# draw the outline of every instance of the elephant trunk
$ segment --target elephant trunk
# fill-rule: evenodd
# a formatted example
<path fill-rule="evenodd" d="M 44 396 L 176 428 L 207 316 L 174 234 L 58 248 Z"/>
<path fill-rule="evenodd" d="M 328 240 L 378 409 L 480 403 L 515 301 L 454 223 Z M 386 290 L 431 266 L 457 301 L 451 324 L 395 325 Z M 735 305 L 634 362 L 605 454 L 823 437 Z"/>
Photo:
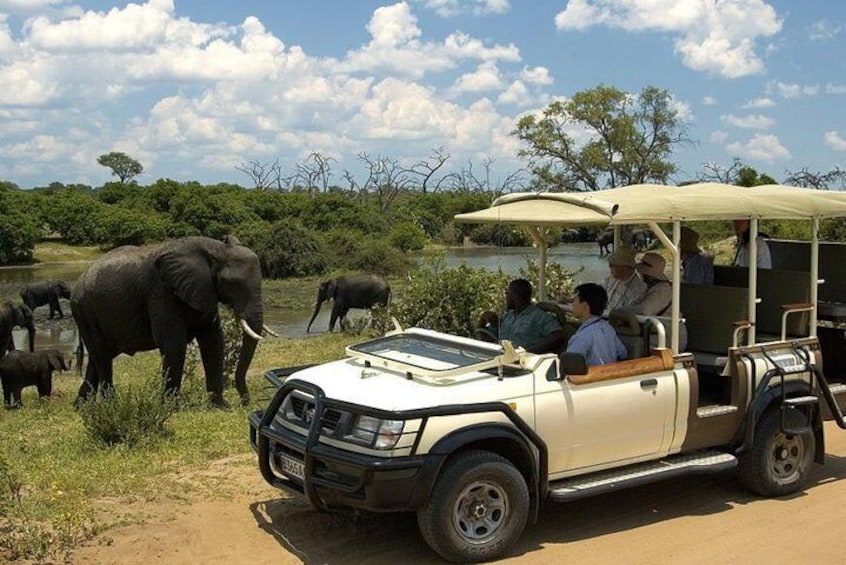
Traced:
<path fill-rule="evenodd" d="M 249 327 L 250 332 L 244 331 L 240 352 L 234 378 L 235 382 L 235 386 L 240 396 L 242 405 L 247 405 L 249 402 L 249 395 L 246 383 L 246 374 L 254 356 L 263 326 L 263 311 L 259 308 L 258 310 L 247 315 L 240 317 L 241 324 Z"/>
<path fill-rule="evenodd" d="M 318 315 L 319 312 L 322 304 L 322 300 L 318 300 L 315 304 L 313 314 L 308 324 L 307 329 L 307 333 L 309 333 L 312 324 Z"/>

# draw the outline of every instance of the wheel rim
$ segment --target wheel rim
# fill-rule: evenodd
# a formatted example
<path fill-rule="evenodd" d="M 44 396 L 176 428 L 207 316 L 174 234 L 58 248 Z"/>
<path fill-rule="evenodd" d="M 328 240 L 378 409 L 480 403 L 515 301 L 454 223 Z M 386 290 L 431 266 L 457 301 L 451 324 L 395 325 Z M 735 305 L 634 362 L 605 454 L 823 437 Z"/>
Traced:
<path fill-rule="evenodd" d="M 779 483 L 784 484 L 792 483 L 800 476 L 802 464 L 805 454 L 805 443 L 800 435 L 779 433 L 775 437 L 773 448 L 770 454 L 769 466 L 772 471 L 773 478 Z"/>
<path fill-rule="evenodd" d="M 510 509 L 507 493 L 497 484 L 485 481 L 478 481 L 471 484 L 464 489 L 456 501 L 453 513 L 453 525 L 458 535 L 468 543 L 475 544 L 484 544 L 497 536 L 504 526 Z"/>

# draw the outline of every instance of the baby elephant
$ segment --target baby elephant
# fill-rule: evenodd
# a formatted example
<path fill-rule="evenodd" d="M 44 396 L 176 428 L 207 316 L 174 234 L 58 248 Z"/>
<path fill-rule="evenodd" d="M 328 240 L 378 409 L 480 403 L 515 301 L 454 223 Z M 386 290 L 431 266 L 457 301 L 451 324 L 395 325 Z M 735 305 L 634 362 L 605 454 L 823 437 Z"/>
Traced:
<path fill-rule="evenodd" d="M 22 406 L 21 397 L 21 392 L 24 387 L 31 386 L 36 386 L 40 397 L 50 396 L 52 388 L 52 374 L 54 370 L 68 370 L 69 368 L 61 352 L 52 349 L 37 351 L 33 353 L 25 351 L 12 351 L 0 360 L 0 379 L 2 383 L 5 408 L 13 408 Z"/>

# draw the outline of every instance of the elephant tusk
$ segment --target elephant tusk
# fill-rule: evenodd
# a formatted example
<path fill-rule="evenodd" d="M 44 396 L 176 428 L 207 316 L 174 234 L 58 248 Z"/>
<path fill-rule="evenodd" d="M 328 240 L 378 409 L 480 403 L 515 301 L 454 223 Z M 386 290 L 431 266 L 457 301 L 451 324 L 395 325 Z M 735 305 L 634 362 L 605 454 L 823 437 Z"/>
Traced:
<path fill-rule="evenodd" d="M 247 322 L 243 318 L 239 318 L 240 324 L 245 334 L 257 341 L 264 339 L 260 335 L 254 332 Z"/>
<path fill-rule="evenodd" d="M 265 324 L 263 324 L 263 331 L 273 337 L 279 337 L 279 335 L 272 330 Z"/>

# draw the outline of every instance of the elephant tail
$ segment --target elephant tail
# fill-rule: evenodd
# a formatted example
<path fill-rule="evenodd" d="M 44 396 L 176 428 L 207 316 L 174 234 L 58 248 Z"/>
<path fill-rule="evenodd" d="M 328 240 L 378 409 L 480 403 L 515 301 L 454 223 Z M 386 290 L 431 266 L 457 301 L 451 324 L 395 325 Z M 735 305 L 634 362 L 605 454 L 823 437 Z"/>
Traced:
<path fill-rule="evenodd" d="M 84 358 L 84 353 L 85 351 L 82 337 L 80 334 L 79 342 L 78 346 L 76 350 L 76 359 L 77 369 L 80 374 L 82 374 L 82 369 Z"/>

